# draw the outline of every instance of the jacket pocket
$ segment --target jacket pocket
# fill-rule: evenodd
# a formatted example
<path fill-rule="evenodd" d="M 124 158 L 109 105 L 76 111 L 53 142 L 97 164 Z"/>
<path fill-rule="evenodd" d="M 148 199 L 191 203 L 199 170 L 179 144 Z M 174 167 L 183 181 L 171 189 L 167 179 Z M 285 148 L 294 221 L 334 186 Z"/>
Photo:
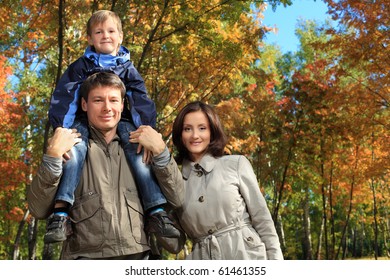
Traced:
<path fill-rule="evenodd" d="M 88 193 L 77 199 L 75 204 L 70 211 L 70 216 L 72 220 L 73 234 L 68 239 L 70 251 L 72 252 L 84 251 L 100 247 L 104 241 L 103 234 L 103 223 L 100 194 L 94 193 Z"/>
<path fill-rule="evenodd" d="M 139 199 L 138 194 L 137 192 L 133 192 L 128 190 L 124 194 L 126 202 L 128 214 L 130 222 L 130 226 L 132 233 L 133 236 L 136 242 L 142 244 L 147 244 L 146 236 L 144 232 L 144 220 L 143 209 Z"/>
<path fill-rule="evenodd" d="M 244 254 L 247 255 L 242 259 L 257 260 L 263 260 L 267 259 L 266 250 L 265 244 L 264 243 L 256 231 L 253 227 L 244 227 L 242 230 L 242 235 L 245 252 Z"/>

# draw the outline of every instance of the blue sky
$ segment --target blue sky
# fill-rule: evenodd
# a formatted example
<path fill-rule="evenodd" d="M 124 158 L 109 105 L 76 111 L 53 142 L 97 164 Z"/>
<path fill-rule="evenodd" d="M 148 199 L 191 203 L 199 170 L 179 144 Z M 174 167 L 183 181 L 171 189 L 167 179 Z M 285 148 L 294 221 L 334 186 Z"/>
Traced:
<path fill-rule="evenodd" d="M 298 19 L 311 20 L 315 20 L 321 23 L 326 22 L 324 21 L 330 17 L 326 13 L 328 9 L 326 4 L 321 0 L 293 0 L 292 6 L 283 7 L 283 5 L 277 7 L 275 13 L 270 6 L 267 9 L 264 14 L 263 24 L 270 26 L 275 26 L 279 29 L 277 34 L 269 33 L 265 40 L 266 43 L 279 45 L 283 53 L 290 51 L 296 51 L 299 43 L 298 39 L 295 35 L 295 27 Z"/>

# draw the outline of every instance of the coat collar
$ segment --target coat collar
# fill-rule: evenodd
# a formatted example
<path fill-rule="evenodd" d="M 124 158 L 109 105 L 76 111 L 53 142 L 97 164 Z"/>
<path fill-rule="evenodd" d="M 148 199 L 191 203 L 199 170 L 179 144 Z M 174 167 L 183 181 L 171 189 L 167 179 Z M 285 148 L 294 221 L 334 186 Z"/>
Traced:
<path fill-rule="evenodd" d="M 108 54 L 98 54 L 95 52 L 93 47 L 89 46 L 85 51 L 83 55 L 94 62 L 96 66 L 105 67 L 110 67 L 120 65 L 125 63 L 130 60 L 130 52 L 126 47 L 122 46 L 121 45 L 117 56 L 113 56 Z"/>
<path fill-rule="evenodd" d="M 107 144 L 103 134 L 93 126 L 89 125 L 90 137 L 95 143 L 103 149 L 107 149 L 110 144 L 110 143 Z M 117 135 L 115 135 L 111 142 L 115 141 L 119 141 L 119 136 Z"/>
<path fill-rule="evenodd" d="M 182 174 L 184 179 L 186 180 L 189 178 L 191 171 L 197 171 L 202 170 L 204 174 L 208 174 L 209 173 L 213 170 L 217 163 L 218 159 L 209 154 L 205 154 L 207 155 L 204 155 L 199 163 L 191 162 L 193 161 L 185 160 L 183 161 L 182 170 Z"/>

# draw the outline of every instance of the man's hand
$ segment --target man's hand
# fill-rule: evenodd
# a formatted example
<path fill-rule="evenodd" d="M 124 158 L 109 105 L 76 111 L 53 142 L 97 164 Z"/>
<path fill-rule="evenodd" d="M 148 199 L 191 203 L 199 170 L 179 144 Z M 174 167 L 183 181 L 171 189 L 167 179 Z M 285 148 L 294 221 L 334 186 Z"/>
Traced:
<path fill-rule="evenodd" d="M 66 161 L 70 158 L 67 152 L 76 144 L 82 141 L 81 137 L 80 139 L 81 134 L 77 133 L 77 129 L 69 129 L 58 127 L 54 132 L 53 136 L 48 140 L 48 146 L 46 152 L 46 154 L 53 157 L 61 158 L 63 157 Z"/>
<path fill-rule="evenodd" d="M 130 132 L 130 142 L 133 143 L 138 143 L 140 144 L 137 151 L 138 153 L 142 147 L 144 147 L 146 154 L 147 152 L 146 151 L 150 151 L 154 157 L 155 156 L 158 155 L 163 152 L 166 146 L 165 143 L 162 138 L 162 135 L 152 128 L 152 127 L 142 125 L 144 126 L 141 126 L 135 131 Z"/>

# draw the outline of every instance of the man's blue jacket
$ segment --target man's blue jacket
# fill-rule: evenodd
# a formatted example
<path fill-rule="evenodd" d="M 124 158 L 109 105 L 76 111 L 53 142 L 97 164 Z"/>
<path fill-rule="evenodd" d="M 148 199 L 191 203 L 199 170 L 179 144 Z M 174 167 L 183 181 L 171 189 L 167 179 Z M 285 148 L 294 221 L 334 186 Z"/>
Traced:
<path fill-rule="evenodd" d="M 78 113 L 81 98 L 79 91 L 82 82 L 89 76 L 94 73 L 103 71 L 117 74 L 122 80 L 126 87 L 126 105 L 122 114 L 123 118 L 131 118 L 135 126 L 138 127 L 142 124 L 155 127 L 156 123 L 156 108 L 155 104 L 148 96 L 144 81 L 139 73 L 130 60 L 130 51 L 122 45 L 117 56 L 102 54 L 97 54 L 91 46 L 87 48 L 84 55 L 71 64 L 61 77 L 55 90 L 52 95 L 49 112 L 49 119 L 54 129 L 59 126 L 69 128 L 73 125 L 77 113 Z"/>

